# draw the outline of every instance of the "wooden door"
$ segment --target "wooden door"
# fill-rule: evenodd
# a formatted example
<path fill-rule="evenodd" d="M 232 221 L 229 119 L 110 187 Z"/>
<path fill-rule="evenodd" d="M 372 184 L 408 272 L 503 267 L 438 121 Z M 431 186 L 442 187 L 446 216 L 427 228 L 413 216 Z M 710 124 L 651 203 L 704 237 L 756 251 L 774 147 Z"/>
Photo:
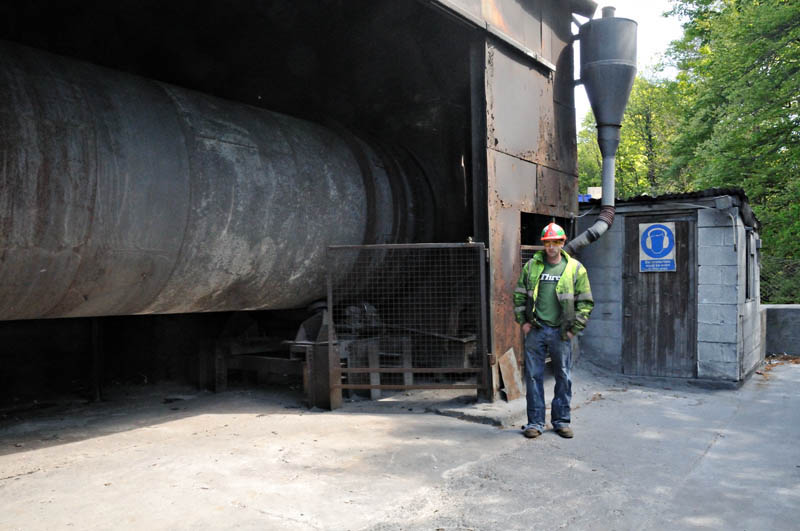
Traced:
<path fill-rule="evenodd" d="M 627 216 L 625 220 L 625 253 L 623 262 L 623 373 L 632 375 L 681 377 L 690 378 L 697 376 L 697 277 L 696 214 L 689 215 Z M 675 271 L 640 272 L 640 224 L 674 222 Z"/>

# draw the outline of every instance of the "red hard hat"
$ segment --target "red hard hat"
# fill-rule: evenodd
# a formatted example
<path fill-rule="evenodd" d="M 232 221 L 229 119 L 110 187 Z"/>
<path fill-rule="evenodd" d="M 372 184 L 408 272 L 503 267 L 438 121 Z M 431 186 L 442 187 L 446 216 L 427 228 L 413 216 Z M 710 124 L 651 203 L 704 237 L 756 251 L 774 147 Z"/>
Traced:
<path fill-rule="evenodd" d="M 541 236 L 541 241 L 563 240 L 567 240 L 565 232 L 562 227 L 556 224 L 551 222 L 543 230 Z"/>

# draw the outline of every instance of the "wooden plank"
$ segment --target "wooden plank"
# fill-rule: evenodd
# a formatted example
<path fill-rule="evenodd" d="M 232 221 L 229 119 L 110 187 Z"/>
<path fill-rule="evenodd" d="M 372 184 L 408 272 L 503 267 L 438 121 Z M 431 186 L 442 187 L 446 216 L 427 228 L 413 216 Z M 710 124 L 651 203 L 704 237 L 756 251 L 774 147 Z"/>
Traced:
<path fill-rule="evenodd" d="M 323 325 L 320 329 L 314 348 L 309 352 L 309 374 L 310 378 L 309 391 L 309 401 L 312 407 L 334 410 L 340 408 L 342 404 L 340 363 L 339 351 L 335 333 L 331 326 L 328 311 L 323 318 Z"/>
<path fill-rule="evenodd" d="M 519 371 L 514 353 L 514 349 L 510 347 L 498 360 L 502 379 L 507 399 L 509 401 L 514 400 L 522 396 L 522 384 Z"/>
<path fill-rule="evenodd" d="M 412 362 L 411 339 L 406 337 L 401 339 L 402 347 L 402 362 L 404 370 L 411 369 L 413 364 Z M 414 375 L 410 371 L 403 374 L 403 384 L 409 386 L 414 384 Z"/>
<path fill-rule="evenodd" d="M 693 215 L 625 216 L 625 257 L 623 267 L 623 352 L 622 365 L 624 374 L 647 376 L 696 377 L 696 336 L 697 332 L 696 295 L 696 249 L 695 220 Z M 675 221 L 675 256 L 677 272 L 639 273 L 639 223 Z"/>
<path fill-rule="evenodd" d="M 368 364 L 370 368 L 376 368 L 380 367 L 378 344 L 374 341 L 367 342 L 368 356 Z M 371 388 L 370 391 L 370 396 L 372 400 L 377 400 L 381 398 L 381 391 L 375 387 L 381 384 L 380 373 L 371 372 L 369 375 L 369 380 Z"/>

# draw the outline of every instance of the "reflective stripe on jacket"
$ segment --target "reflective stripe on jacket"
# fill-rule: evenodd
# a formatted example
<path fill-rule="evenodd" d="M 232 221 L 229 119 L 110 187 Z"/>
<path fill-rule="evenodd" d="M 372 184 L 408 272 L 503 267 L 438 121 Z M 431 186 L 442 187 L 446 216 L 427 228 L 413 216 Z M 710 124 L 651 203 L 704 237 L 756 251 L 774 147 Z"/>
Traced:
<path fill-rule="evenodd" d="M 561 308 L 561 330 L 562 338 L 566 340 L 566 332 L 570 331 L 576 334 L 584 329 L 594 306 L 591 290 L 586 269 L 579 261 L 569 256 L 566 252 L 561 250 L 562 259 L 566 259 L 567 265 L 560 279 L 556 285 L 556 292 Z M 535 311 L 539 280 L 545 266 L 544 262 L 545 256 L 543 251 L 538 251 L 523 267 L 514 295 L 514 311 L 516 321 L 521 324 L 527 322 L 536 324 Z"/>

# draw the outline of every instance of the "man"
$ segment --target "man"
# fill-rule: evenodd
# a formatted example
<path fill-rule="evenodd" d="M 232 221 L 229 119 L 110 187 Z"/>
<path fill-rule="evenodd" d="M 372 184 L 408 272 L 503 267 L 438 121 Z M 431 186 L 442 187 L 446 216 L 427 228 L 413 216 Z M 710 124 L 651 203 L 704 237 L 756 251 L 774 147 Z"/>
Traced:
<path fill-rule="evenodd" d="M 556 433 L 564 438 L 573 438 L 573 432 L 570 425 L 571 380 L 571 339 L 584 329 L 594 305 L 586 270 L 581 263 L 562 250 L 567 237 L 563 229 L 555 223 L 549 223 L 542 232 L 541 239 L 545 247 L 544 251 L 538 251 L 524 266 L 514 294 L 514 309 L 516 321 L 521 324 L 525 340 L 525 368 L 528 424 L 523 428 L 523 434 L 529 438 L 536 438 L 544 431 L 545 409 L 543 374 L 548 350 L 555 376 L 555 389 L 551 409 L 551 422 Z"/>

